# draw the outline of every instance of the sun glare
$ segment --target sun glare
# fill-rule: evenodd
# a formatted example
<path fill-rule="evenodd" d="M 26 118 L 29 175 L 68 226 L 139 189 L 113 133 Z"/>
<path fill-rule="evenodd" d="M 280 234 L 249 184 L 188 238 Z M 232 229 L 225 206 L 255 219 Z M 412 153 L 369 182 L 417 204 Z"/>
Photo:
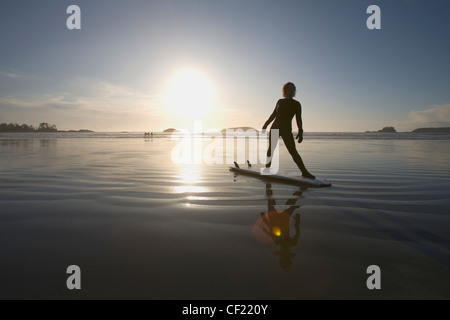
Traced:
<path fill-rule="evenodd" d="M 207 117 L 212 108 L 212 86 L 209 80 L 201 73 L 191 70 L 185 70 L 176 74 L 171 80 L 168 86 L 165 98 L 168 109 L 172 112 L 174 117 L 192 120 L 201 120 Z"/>

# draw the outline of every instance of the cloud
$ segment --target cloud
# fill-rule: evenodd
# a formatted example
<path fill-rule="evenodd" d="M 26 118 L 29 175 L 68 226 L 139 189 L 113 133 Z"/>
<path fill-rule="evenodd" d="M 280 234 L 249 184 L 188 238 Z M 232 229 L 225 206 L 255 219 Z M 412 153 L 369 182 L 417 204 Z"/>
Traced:
<path fill-rule="evenodd" d="M 450 127 L 450 104 L 442 105 L 432 106 L 425 110 L 416 111 L 416 110 L 411 111 L 406 121 L 400 122 L 397 126 L 402 130 L 413 130 L 417 128 L 430 127 Z"/>
<path fill-rule="evenodd" d="M 0 77 L 12 78 L 16 78 L 20 76 L 20 75 L 15 73 L 9 72 L 0 71 Z"/>
<path fill-rule="evenodd" d="M 20 72 L 13 70 L 5 71 L 7 70 L 0 70 L 0 78 L 5 78 L 9 80 L 19 80 L 30 79 L 34 77 L 32 74 L 28 74 L 26 73 Z"/>
<path fill-rule="evenodd" d="M 2 121 L 23 122 L 27 121 L 32 125 L 38 119 L 57 124 L 58 128 L 63 129 L 82 127 L 89 127 L 95 130 L 105 131 L 118 130 L 145 130 L 158 123 L 158 119 L 164 117 L 164 109 L 160 107 L 161 98 L 157 95 L 152 95 L 137 91 L 127 87 L 118 85 L 98 79 L 88 78 L 73 78 L 65 82 L 51 93 L 0 95 L 0 110 L 2 114 Z"/>
<path fill-rule="evenodd" d="M 63 105 L 76 105 L 79 110 L 104 112 L 111 113 L 132 113 L 147 112 L 151 111 L 156 112 L 158 111 L 157 105 L 160 99 L 160 95 L 151 95 L 134 90 L 125 86 L 121 86 L 97 79 L 83 78 L 77 78 L 71 80 L 66 91 L 60 94 L 60 103 Z"/>

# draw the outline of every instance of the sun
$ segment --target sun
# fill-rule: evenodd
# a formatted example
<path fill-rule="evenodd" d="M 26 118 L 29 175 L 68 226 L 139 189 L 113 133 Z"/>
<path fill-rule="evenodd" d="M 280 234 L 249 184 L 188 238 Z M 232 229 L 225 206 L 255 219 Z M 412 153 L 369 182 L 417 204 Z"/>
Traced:
<path fill-rule="evenodd" d="M 213 106 L 212 99 L 212 86 L 208 78 L 201 73 L 193 70 L 183 70 L 174 75 L 169 82 L 165 96 L 166 105 L 173 116 L 187 120 L 201 120 L 206 118 L 209 114 Z"/>

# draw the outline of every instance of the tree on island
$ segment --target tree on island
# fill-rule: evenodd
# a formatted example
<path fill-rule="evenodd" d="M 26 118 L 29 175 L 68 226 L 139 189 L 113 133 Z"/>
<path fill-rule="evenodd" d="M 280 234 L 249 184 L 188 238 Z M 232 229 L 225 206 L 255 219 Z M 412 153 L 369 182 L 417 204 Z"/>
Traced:
<path fill-rule="evenodd" d="M 25 124 L 20 125 L 16 123 L 8 123 L 10 124 L 5 123 L 1 123 L 0 126 L 0 132 L 33 132 L 37 129 L 32 126 Z"/>
<path fill-rule="evenodd" d="M 37 129 L 33 126 L 32 125 L 24 124 L 20 125 L 16 123 L 1 123 L 0 126 L 0 132 L 55 132 L 57 131 L 57 127 L 53 124 L 51 125 L 47 123 L 41 123 Z"/>
<path fill-rule="evenodd" d="M 57 130 L 56 125 L 48 125 L 50 124 L 43 122 L 45 123 L 40 123 L 39 128 L 36 130 L 39 132 L 56 132 Z"/>

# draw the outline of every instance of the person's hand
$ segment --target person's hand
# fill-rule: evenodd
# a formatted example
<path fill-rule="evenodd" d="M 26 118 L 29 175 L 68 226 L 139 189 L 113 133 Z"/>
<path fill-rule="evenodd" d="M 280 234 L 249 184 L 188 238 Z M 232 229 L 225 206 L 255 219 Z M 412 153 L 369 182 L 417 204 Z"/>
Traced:
<path fill-rule="evenodd" d="M 297 139 L 299 144 L 300 143 L 303 141 L 303 134 L 299 132 L 296 137 L 296 141 Z"/>
<path fill-rule="evenodd" d="M 266 126 L 263 126 L 261 131 L 264 135 L 266 132 Z"/>

